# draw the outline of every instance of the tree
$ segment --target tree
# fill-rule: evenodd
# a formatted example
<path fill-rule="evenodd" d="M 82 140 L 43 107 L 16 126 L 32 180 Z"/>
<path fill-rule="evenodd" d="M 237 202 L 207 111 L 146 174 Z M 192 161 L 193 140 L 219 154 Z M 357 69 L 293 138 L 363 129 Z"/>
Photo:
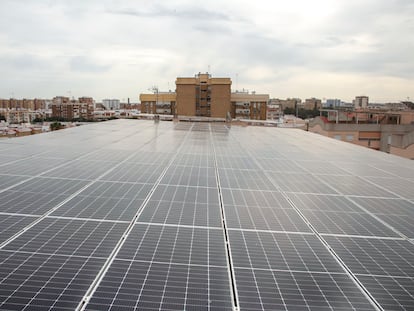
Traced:
<path fill-rule="evenodd" d="M 55 123 L 51 123 L 50 126 L 50 130 L 53 131 L 61 129 L 64 127 L 60 122 L 53 122 Z"/>

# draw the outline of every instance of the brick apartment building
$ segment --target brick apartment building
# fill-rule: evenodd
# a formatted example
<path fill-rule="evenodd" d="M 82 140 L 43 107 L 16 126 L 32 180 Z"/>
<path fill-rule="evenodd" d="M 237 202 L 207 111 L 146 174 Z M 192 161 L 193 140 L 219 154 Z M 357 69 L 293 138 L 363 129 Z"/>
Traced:
<path fill-rule="evenodd" d="M 61 118 L 67 120 L 82 119 L 86 120 L 90 120 L 94 118 L 94 106 L 93 99 L 89 97 L 82 97 L 77 100 L 71 100 L 67 97 L 60 96 L 53 98 L 52 109 L 52 117 L 57 118 Z"/>
<path fill-rule="evenodd" d="M 157 90 L 155 94 L 140 94 L 141 109 L 141 113 L 156 114 L 160 114 L 175 115 L 176 113 L 175 109 L 176 97 L 176 92 L 158 92 Z"/>
<path fill-rule="evenodd" d="M 269 95 L 244 92 L 231 92 L 231 88 L 232 82 L 230 78 L 216 78 L 207 73 L 200 73 L 192 77 L 177 77 L 176 82 L 176 92 L 160 92 L 156 89 L 155 94 L 140 94 L 141 108 L 141 113 L 162 114 L 166 114 L 182 116 L 210 117 L 215 118 L 226 118 L 229 113 L 232 118 L 240 118 L 266 120 L 266 107 L 269 99 Z"/>
<path fill-rule="evenodd" d="M 46 100 L 42 99 L 17 99 L 12 98 L 8 99 L 0 99 L 0 109 L 22 109 L 34 111 L 37 110 L 46 109 Z"/>
<path fill-rule="evenodd" d="M 199 73 L 194 77 L 177 77 L 176 82 L 177 105 L 176 107 L 178 115 L 189 116 L 197 116 L 219 118 L 225 118 L 228 112 L 231 112 L 231 78 L 212 78 L 210 74 L 207 73 L 203 74 Z"/>
<path fill-rule="evenodd" d="M 267 120 L 267 104 L 269 100 L 269 95 L 263 94 L 250 93 L 247 91 L 243 91 L 241 92 L 235 92 L 231 94 L 231 101 L 232 107 L 231 113 L 233 118 L 247 119 L 258 120 Z"/>

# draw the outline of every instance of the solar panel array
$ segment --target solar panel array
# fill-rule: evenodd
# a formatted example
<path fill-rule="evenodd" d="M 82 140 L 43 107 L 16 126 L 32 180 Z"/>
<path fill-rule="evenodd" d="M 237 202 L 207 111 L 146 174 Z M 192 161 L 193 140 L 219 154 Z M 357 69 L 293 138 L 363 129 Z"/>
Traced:
<path fill-rule="evenodd" d="M 414 310 L 414 164 L 410 161 L 299 130 L 257 127 L 230 127 L 223 124 L 162 122 L 155 125 L 152 121 L 118 120 L 21 138 L 0 140 L 0 310 Z"/>

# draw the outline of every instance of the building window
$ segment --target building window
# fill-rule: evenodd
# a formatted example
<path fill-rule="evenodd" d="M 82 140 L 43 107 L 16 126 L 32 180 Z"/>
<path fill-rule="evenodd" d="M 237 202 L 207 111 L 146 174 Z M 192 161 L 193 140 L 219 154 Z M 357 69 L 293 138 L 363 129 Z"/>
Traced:
<path fill-rule="evenodd" d="M 341 135 L 334 135 L 334 137 L 333 138 L 337 140 L 341 140 L 342 139 Z"/>
<path fill-rule="evenodd" d="M 349 141 L 353 141 L 354 135 L 350 134 L 349 134 L 347 135 L 346 136 L 346 140 Z"/>

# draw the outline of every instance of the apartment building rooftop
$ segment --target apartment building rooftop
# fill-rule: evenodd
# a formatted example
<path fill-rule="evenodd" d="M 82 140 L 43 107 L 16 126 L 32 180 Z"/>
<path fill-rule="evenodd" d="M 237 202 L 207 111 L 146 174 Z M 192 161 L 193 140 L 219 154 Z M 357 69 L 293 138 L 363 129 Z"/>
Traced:
<path fill-rule="evenodd" d="M 0 141 L 1 170 L 0 175 L 0 309 L 107 310 L 406 310 L 414 309 L 414 192 L 414 165 L 412 161 L 300 130 L 262 127 L 230 127 L 223 123 L 160 122 L 133 120 L 115 120 L 38 135 Z"/>

